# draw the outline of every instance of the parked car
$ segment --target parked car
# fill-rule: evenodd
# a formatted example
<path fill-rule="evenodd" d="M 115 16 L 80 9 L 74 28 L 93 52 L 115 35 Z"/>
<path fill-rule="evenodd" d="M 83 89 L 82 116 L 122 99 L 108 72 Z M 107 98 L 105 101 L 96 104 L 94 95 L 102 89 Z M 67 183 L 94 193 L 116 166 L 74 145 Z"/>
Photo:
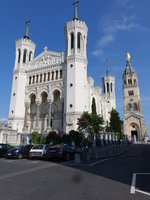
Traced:
<path fill-rule="evenodd" d="M 0 157 L 4 157 L 8 150 L 12 148 L 12 146 L 8 144 L 0 144 Z"/>
<path fill-rule="evenodd" d="M 29 157 L 29 153 L 30 149 L 34 146 L 32 145 L 28 145 L 22 146 L 24 145 L 17 145 L 19 146 L 15 146 L 15 147 L 8 150 L 6 156 L 6 158 L 18 158 L 19 159 L 24 158 L 28 158 Z"/>
<path fill-rule="evenodd" d="M 29 156 L 30 159 L 35 158 L 45 158 L 47 151 L 48 148 L 50 148 L 50 145 L 46 144 L 47 145 L 43 144 L 38 144 L 34 145 L 30 151 Z"/>
<path fill-rule="evenodd" d="M 75 153 L 81 153 L 81 151 L 77 150 L 75 146 L 67 144 L 57 144 L 59 145 L 51 146 L 51 147 L 47 149 L 46 156 L 47 159 L 57 158 L 64 159 L 68 161 L 75 158 L 74 157 Z"/>

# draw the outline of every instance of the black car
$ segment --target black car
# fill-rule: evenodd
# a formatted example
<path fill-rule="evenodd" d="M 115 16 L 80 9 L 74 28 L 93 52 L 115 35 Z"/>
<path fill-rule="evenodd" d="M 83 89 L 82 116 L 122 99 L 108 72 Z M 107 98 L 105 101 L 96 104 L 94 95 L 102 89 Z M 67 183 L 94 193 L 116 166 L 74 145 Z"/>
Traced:
<path fill-rule="evenodd" d="M 75 152 L 76 154 L 77 152 L 76 148 L 72 145 L 66 144 L 57 144 L 59 145 L 51 146 L 51 147 L 47 149 L 46 153 L 46 157 L 47 159 L 58 158 L 68 160 L 74 159 Z"/>
<path fill-rule="evenodd" d="M 19 146 L 15 146 L 15 147 L 8 150 L 6 156 L 6 158 L 18 158 L 19 159 L 24 158 L 28 158 L 29 157 L 29 153 L 30 149 L 34 146 L 32 145 L 27 145 L 25 146 L 21 145 L 17 145 Z"/>
<path fill-rule="evenodd" d="M 9 149 L 14 148 L 8 144 L 0 144 L 0 157 L 6 156 L 5 155 Z"/>

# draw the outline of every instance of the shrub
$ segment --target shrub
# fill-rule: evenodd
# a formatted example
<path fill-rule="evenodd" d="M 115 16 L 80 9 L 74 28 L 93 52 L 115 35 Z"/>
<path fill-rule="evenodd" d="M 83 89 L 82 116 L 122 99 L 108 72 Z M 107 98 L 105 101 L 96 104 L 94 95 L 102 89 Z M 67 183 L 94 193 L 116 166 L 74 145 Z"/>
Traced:
<path fill-rule="evenodd" d="M 34 144 L 38 144 L 38 132 L 34 131 L 33 133 L 32 131 L 32 141 Z"/>
<path fill-rule="evenodd" d="M 82 134 L 76 131 L 72 130 L 69 132 L 69 139 L 71 145 L 74 140 L 74 142 L 76 146 L 80 146 L 80 145 L 82 142 Z"/>

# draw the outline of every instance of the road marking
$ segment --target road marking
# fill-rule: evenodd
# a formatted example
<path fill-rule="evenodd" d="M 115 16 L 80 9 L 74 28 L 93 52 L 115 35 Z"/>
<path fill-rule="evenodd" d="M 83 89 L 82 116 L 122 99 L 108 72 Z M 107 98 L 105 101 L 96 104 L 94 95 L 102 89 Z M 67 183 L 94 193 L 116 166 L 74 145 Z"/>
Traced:
<path fill-rule="evenodd" d="M 132 182 L 130 192 L 131 194 L 135 194 L 135 192 L 137 192 L 150 196 L 150 193 L 137 189 L 136 188 L 136 176 L 139 175 L 150 175 L 150 173 L 134 173 L 132 178 Z"/>
<path fill-rule="evenodd" d="M 150 196 L 150 193 L 146 192 L 136 189 L 135 190 L 135 191 L 146 195 Z"/>
<path fill-rule="evenodd" d="M 134 173 L 132 179 L 131 189 L 130 192 L 131 194 L 135 194 L 135 190 L 136 180 L 136 173 Z"/>

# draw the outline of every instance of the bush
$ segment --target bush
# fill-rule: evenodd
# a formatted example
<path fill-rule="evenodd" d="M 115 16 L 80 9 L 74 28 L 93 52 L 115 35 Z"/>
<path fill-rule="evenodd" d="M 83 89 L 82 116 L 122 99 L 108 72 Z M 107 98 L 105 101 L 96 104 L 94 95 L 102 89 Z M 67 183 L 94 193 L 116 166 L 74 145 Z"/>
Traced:
<path fill-rule="evenodd" d="M 69 139 L 71 145 L 74 140 L 74 142 L 76 146 L 80 146 L 80 145 L 82 142 L 82 134 L 76 131 L 72 130 L 69 132 Z"/>
<path fill-rule="evenodd" d="M 38 132 L 34 131 L 33 133 L 32 131 L 32 141 L 34 144 L 38 144 Z"/>
<path fill-rule="evenodd" d="M 118 140 L 122 139 L 123 135 L 121 134 L 123 133 L 117 132 L 114 134 L 116 135 Z"/>
<path fill-rule="evenodd" d="M 62 138 L 60 134 L 58 134 L 54 131 L 50 131 L 48 135 L 46 137 L 46 144 L 48 144 L 52 143 L 54 145 L 62 143 Z"/>
<path fill-rule="evenodd" d="M 66 134 L 62 136 L 62 142 L 65 144 L 70 144 L 70 136 L 67 134 Z"/>
<path fill-rule="evenodd" d="M 54 131 L 50 131 L 46 137 L 46 144 L 50 144 L 51 143 L 55 144 L 56 142 L 56 132 Z"/>

